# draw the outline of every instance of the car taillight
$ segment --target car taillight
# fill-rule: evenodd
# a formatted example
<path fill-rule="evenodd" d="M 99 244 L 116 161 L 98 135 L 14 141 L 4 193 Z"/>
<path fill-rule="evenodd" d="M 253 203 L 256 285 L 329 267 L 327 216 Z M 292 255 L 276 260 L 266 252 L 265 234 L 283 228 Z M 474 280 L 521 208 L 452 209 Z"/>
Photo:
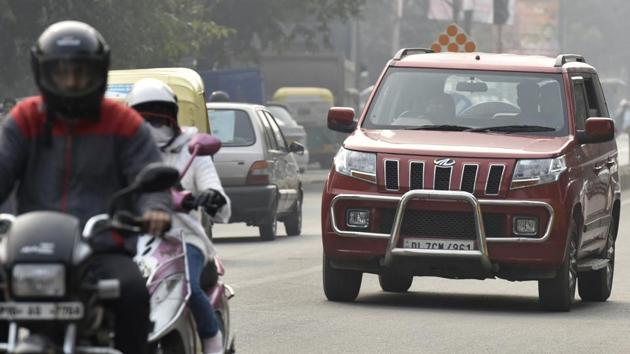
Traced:
<path fill-rule="evenodd" d="M 261 160 L 253 163 L 249 170 L 247 178 L 247 184 L 256 185 L 262 185 L 269 184 L 269 176 L 271 173 L 271 166 L 268 161 Z"/>

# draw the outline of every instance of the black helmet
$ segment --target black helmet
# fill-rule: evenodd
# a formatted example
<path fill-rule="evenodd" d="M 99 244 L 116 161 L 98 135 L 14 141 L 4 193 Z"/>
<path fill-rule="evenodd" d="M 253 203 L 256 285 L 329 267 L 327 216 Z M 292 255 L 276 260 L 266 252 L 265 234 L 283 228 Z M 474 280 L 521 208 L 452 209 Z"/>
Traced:
<path fill-rule="evenodd" d="M 31 49 L 31 61 L 34 78 L 48 109 L 65 117 L 73 119 L 80 118 L 99 119 L 100 105 L 106 89 L 110 50 L 100 33 L 90 26 L 84 23 L 75 21 L 62 21 L 49 26 L 41 35 Z"/>
<path fill-rule="evenodd" d="M 218 91 L 214 91 L 211 93 L 209 101 L 212 102 L 227 102 L 231 101 L 229 96 L 226 92 L 221 90 L 216 90 Z"/>

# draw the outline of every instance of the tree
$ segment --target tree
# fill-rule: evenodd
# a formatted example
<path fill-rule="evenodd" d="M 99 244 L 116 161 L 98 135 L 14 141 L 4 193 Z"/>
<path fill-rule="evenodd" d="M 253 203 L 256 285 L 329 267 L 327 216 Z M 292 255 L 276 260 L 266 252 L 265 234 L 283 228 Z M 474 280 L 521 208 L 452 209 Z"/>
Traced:
<path fill-rule="evenodd" d="M 303 42 L 308 49 L 315 50 L 322 46 L 330 46 L 330 24 L 336 21 L 344 21 L 359 14 L 367 0 L 347 0 L 343 1 L 331 0 L 268 0 L 262 1 L 240 0 L 216 0 L 209 1 L 212 18 L 218 25 L 234 29 L 233 35 L 209 42 L 204 45 L 200 62 L 200 66 L 208 68 L 216 66 L 227 65 L 236 60 L 240 62 L 248 61 L 255 62 L 262 51 L 273 49 L 280 52 L 298 41 Z"/>
<path fill-rule="evenodd" d="M 49 24 L 62 20 L 74 19 L 88 23 L 101 32 L 112 49 L 112 67 L 119 68 L 173 65 L 184 55 L 196 56 L 202 43 L 231 34 L 230 30 L 219 26 L 210 20 L 209 9 L 198 0 L 136 0 L 132 1 L 118 0 L 0 0 L 0 51 L 3 55 L 0 67 L 0 96 L 21 96 L 36 92 L 29 71 L 29 49 L 39 35 Z"/>

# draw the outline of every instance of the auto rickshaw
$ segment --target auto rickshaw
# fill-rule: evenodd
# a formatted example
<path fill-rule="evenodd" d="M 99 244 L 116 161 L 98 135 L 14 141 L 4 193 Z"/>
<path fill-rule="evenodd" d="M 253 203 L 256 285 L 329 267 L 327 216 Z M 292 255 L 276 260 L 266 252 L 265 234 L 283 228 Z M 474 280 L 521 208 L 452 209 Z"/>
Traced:
<path fill-rule="evenodd" d="M 329 108 L 334 105 L 334 98 L 332 93 L 329 89 L 318 87 L 281 87 L 273 94 L 273 101 L 281 103 L 288 108 L 296 122 L 305 127 L 307 138 L 307 148 L 309 152 L 309 162 L 318 162 L 322 168 L 329 168 L 332 164 L 334 156 L 341 145 L 343 138 L 341 135 L 327 128 L 327 115 Z"/>
<path fill-rule="evenodd" d="M 191 69 L 185 68 L 152 68 L 150 69 L 112 70 L 109 72 L 107 89 L 105 95 L 108 98 L 124 102 L 134 83 L 139 80 L 145 78 L 152 78 L 160 80 L 164 82 L 171 87 L 177 96 L 179 108 L 178 115 L 178 120 L 180 125 L 189 126 L 195 126 L 200 132 L 211 133 L 211 129 L 207 113 L 203 81 L 197 72 Z"/>

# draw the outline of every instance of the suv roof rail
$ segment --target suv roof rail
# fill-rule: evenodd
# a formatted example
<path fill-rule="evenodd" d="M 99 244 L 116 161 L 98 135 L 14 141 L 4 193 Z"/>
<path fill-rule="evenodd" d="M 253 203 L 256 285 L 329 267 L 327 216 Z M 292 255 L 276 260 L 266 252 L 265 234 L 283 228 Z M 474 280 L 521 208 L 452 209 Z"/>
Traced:
<path fill-rule="evenodd" d="M 398 51 L 395 55 L 393 59 L 394 60 L 400 60 L 406 56 L 408 55 L 415 54 L 420 54 L 433 53 L 435 52 L 431 49 L 425 48 L 403 48 Z"/>
<path fill-rule="evenodd" d="M 577 62 L 586 63 L 584 56 L 576 54 L 561 54 L 557 56 L 556 61 L 554 66 L 557 67 L 562 67 L 565 63 L 570 62 Z"/>

